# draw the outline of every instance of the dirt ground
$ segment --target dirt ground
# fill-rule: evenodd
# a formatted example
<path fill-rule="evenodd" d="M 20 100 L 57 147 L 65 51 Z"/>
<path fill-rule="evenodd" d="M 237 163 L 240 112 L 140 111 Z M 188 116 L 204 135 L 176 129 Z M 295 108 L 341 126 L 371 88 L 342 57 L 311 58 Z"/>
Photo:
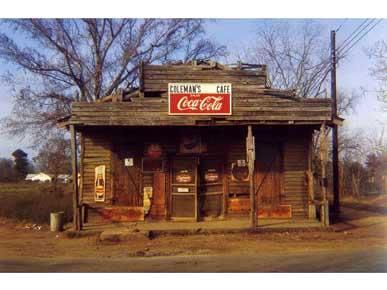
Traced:
<path fill-rule="evenodd" d="M 330 232 L 272 233 L 260 233 L 256 234 L 248 233 L 178 236 L 161 236 L 151 240 L 141 234 L 136 235 L 133 240 L 122 242 L 100 241 L 98 236 L 92 236 L 77 238 L 70 238 L 64 233 L 52 233 L 45 227 L 41 229 L 27 229 L 25 225 L 13 223 L 8 220 L 1 220 L 0 225 L 0 258 L 19 257 L 39 257 L 44 258 L 59 257 L 89 257 L 114 258 L 140 256 L 156 256 L 214 254 L 240 254 L 278 252 L 292 252 L 303 251 L 362 248 L 366 242 L 368 247 L 386 246 L 387 226 L 387 217 L 378 215 L 370 216 L 364 216 L 356 210 L 346 209 L 347 215 L 350 211 L 352 216 L 356 214 L 358 218 L 337 226 L 337 232 Z"/>
<path fill-rule="evenodd" d="M 14 222 L 4 219 L 0 220 L 0 271 L 19 271 L 19 268 L 12 267 L 12 261 L 21 261 L 32 264 L 24 270 L 29 271 L 34 271 L 33 264 L 47 260 L 55 264 L 76 259 L 78 264 L 89 259 L 104 261 L 127 261 L 139 259 L 145 259 L 171 257 L 187 257 L 192 260 L 196 257 L 216 257 L 220 259 L 232 256 L 237 257 L 247 257 L 251 256 L 260 257 L 260 262 L 268 254 L 280 256 L 289 255 L 321 256 L 334 255 L 339 252 L 348 255 L 354 254 L 364 255 L 373 250 L 387 253 L 387 214 L 356 208 L 349 206 L 342 209 L 342 222 L 333 226 L 333 231 L 322 231 L 291 233 L 251 233 L 173 236 L 161 236 L 150 240 L 142 234 L 135 235 L 131 240 L 123 242 L 102 241 L 95 235 L 77 238 L 70 238 L 64 233 L 57 234 L 48 231 L 47 226 L 39 229 L 38 227 Z M 93 271 L 93 267 L 79 268 L 80 271 Z M 147 271 L 157 270 L 157 265 L 153 267 L 148 265 Z M 54 271 L 67 271 L 65 267 L 59 268 Z M 142 268 L 128 270 L 133 271 L 145 269 L 145 263 Z M 231 261 L 234 267 L 229 269 L 235 269 L 235 261 Z M 115 271 L 109 267 L 106 271 Z M 378 252 L 375 257 L 381 256 Z M 175 268 L 178 272 L 181 268 Z M 244 269 L 242 265 L 240 269 Z"/>

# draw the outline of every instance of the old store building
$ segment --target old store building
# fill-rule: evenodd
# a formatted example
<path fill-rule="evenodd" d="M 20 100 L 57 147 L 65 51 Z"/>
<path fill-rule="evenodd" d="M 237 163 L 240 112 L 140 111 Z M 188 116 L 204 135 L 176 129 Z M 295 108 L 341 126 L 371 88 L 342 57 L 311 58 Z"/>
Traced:
<path fill-rule="evenodd" d="M 140 72 L 140 86 L 138 90 L 130 92 L 123 91 L 94 103 L 76 102 L 72 104 L 72 114 L 59 122 L 61 126 L 69 128 L 72 134 L 73 151 L 80 144 L 79 166 L 77 166 L 77 154 L 73 156 L 73 171 L 81 175 L 79 187 L 75 186 L 74 204 L 77 229 L 85 222 L 177 220 L 197 221 L 250 216 L 253 226 L 257 218 L 315 219 L 321 201 L 326 201 L 326 195 L 315 196 L 311 169 L 312 133 L 341 120 L 332 119 L 331 99 L 300 99 L 295 96 L 295 92 L 273 89 L 267 86 L 267 74 L 265 65 L 242 65 L 230 67 L 213 62 L 194 62 L 188 64 L 162 65 L 142 65 Z"/>

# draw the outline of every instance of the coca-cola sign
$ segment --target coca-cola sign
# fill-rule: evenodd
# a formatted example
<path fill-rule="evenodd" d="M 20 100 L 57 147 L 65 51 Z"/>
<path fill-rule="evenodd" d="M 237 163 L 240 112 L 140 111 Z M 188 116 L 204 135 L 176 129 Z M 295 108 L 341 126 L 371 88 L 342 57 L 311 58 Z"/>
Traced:
<path fill-rule="evenodd" d="M 169 115 L 232 115 L 231 83 L 168 83 L 169 103 Z"/>

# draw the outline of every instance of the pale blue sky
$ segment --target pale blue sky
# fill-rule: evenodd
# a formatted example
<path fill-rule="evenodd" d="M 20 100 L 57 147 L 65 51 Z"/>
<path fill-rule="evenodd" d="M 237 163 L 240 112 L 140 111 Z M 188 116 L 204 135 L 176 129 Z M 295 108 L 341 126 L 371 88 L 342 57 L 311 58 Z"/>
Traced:
<path fill-rule="evenodd" d="M 351 51 L 350 55 L 341 64 L 338 69 L 337 76 L 338 86 L 349 92 L 363 87 L 371 91 L 377 89 L 377 85 L 370 75 L 369 70 L 371 65 L 370 61 L 364 52 L 365 48 L 370 46 L 375 42 L 382 39 L 387 39 L 387 21 L 384 20 L 356 45 Z M 262 20 L 249 19 L 231 20 L 225 19 L 207 23 L 208 34 L 220 43 L 226 44 L 231 52 L 240 50 L 247 46 L 254 41 L 254 33 Z M 368 131 L 381 126 L 380 122 L 387 124 L 387 115 L 381 111 L 381 107 L 373 93 L 368 93 L 359 103 L 356 109 L 356 113 L 346 118 L 346 124 L 352 129 L 361 128 Z M 347 19 L 344 23 L 342 19 L 324 19 L 322 20 L 314 19 L 323 26 L 324 30 L 323 34 L 329 39 L 330 30 L 335 29 L 342 24 L 344 24 L 337 34 L 337 41 L 338 45 L 364 20 L 360 19 Z M 18 140 L 18 138 L 11 138 L 2 134 L 0 137 L 0 157 L 10 157 L 11 152 L 20 147 L 28 153 L 30 158 L 36 154 L 30 149 L 28 149 L 29 144 L 28 140 Z M 10 113 L 12 106 L 11 92 L 4 85 L 0 84 L 0 118 L 6 116 Z M 4 64 L 0 65 L 0 73 L 4 72 L 5 68 Z M 286 20 L 291 22 L 297 20 Z"/>

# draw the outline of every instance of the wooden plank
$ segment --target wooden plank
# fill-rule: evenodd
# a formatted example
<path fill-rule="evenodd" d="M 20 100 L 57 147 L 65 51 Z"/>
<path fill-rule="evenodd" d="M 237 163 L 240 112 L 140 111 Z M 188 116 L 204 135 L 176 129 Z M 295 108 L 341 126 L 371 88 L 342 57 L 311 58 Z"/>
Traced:
<path fill-rule="evenodd" d="M 250 199 L 248 198 L 229 198 L 227 208 L 228 206 L 228 212 L 232 214 L 233 213 L 248 213 L 250 210 Z"/>
<path fill-rule="evenodd" d="M 163 172 L 155 172 L 153 175 L 153 192 L 152 203 L 150 211 L 150 216 L 154 219 L 164 219 L 166 215 L 166 182 L 166 174 Z"/>
<path fill-rule="evenodd" d="M 110 222 L 125 222 L 144 221 L 144 208 L 142 207 L 124 206 L 104 206 L 106 207 L 98 208 L 92 208 L 103 220 L 107 220 Z"/>
<path fill-rule="evenodd" d="M 258 218 L 276 218 L 285 219 L 292 218 L 292 206 L 290 205 L 280 205 L 274 208 L 265 208 L 261 207 L 258 209 L 257 214 Z"/>
<path fill-rule="evenodd" d="M 78 171 L 77 152 L 77 148 L 76 133 L 74 125 L 70 125 L 71 151 L 72 168 L 73 190 L 73 226 L 74 230 L 78 231 L 81 230 L 82 226 L 82 222 L 80 218 L 78 209 L 79 207 L 79 199 L 78 176 Z"/>
<path fill-rule="evenodd" d="M 248 71 L 249 70 L 207 70 L 197 69 L 191 66 L 189 67 L 167 67 L 163 66 L 155 67 L 149 67 L 147 64 L 144 68 L 144 76 L 157 75 L 163 75 L 161 76 L 170 75 L 181 75 L 183 73 L 195 75 L 207 75 L 214 76 L 212 75 L 227 76 L 266 76 L 266 72 L 257 70 L 256 71 L 252 70 Z"/>
<path fill-rule="evenodd" d="M 250 125 L 247 127 L 248 131 L 246 141 L 246 152 L 248 164 L 249 172 L 249 184 L 250 206 L 250 217 L 251 229 L 255 229 L 257 224 L 256 203 L 255 195 L 254 182 L 254 162 L 255 150 L 254 139 L 252 131 L 252 126 Z"/>

